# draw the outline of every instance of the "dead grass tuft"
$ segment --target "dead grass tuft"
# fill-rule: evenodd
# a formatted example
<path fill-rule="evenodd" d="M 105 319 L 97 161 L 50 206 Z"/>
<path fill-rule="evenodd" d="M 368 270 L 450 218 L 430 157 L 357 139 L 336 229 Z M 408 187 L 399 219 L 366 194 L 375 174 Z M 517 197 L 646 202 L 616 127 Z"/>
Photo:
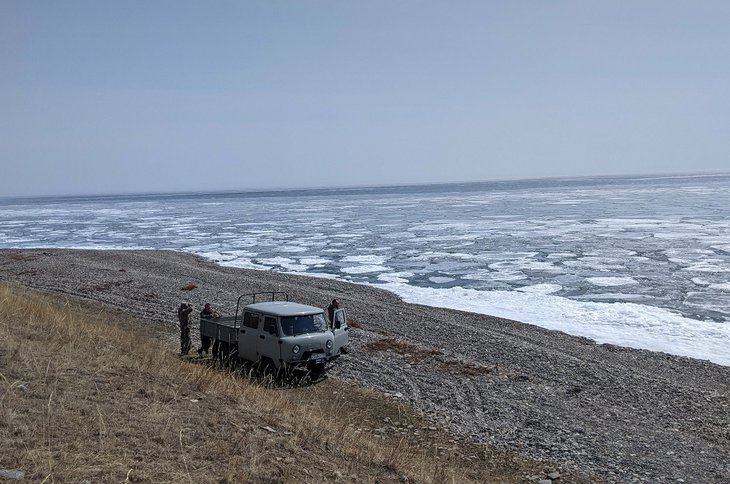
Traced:
<path fill-rule="evenodd" d="M 360 321 L 351 319 L 347 321 L 348 326 L 359 329 L 362 329 L 363 327 L 362 323 Z"/>
<path fill-rule="evenodd" d="M 444 371 L 449 372 L 457 373 L 468 376 L 483 376 L 492 375 L 496 370 L 497 368 L 454 360 L 447 360 L 449 361 L 440 362 L 440 366 Z"/>
<path fill-rule="evenodd" d="M 88 292 L 105 291 L 112 288 L 121 286 L 129 284 L 134 281 L 130 279 L 129 280 L 115 281 L 110 281 L 92 286 L 87 288 L 82 289 L 83 291 Z"/>
<path fill-rule="evenodd" d="M 21 253 L 13 253 L 8 255 L 8 258 L 15 261 L 31 261 L 37 259 L 38 256 L 34 255 L 29 255 Z"/>
<path fill-rule="evenodd" d="M 416 345 L 392 338 L 386 338 L 366 344 L 366 348 L 371 351 L 393 351 L 405 357 L 411 362 L 417 363 L 425 359 L 434 357 L 443 354 L 440 350 Z"/>
<path fill-rule="evenodd" d="M 413 365 L 421 363 L 425 360 L 431 361 L 436 359 L 437 367 L 443 371 L 449 373 L 457 373 L 468 376 L 483 376 L 490 375 L 496 372 L 496 367 L 491 367 L 468 362 L 445 358 L 442 352 L 434 348 L 425 347 L 413 344 L 392 338 L 387 338 L 367 343 L 366 349 L 373 351 L 392 351 L 402 356 L 408 363 Z"/>

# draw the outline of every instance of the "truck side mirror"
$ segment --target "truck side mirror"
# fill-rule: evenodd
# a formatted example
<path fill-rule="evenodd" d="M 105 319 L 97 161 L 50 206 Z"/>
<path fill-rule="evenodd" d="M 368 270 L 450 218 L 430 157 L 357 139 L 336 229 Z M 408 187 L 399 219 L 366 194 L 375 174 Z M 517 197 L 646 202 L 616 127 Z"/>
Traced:
<path fill-rule="evenodd" d="M 335 329 L 340 329 L 341 327 L 341 322 L 338 317 L 335 322 Z"/>

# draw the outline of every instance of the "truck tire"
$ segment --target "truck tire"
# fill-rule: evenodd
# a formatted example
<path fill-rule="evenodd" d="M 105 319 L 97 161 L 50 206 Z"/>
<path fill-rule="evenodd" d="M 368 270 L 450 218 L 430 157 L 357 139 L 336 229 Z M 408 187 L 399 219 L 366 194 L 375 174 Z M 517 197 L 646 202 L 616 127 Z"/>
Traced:
<path fill-rule="evenodd" d="M 283 364 L 281 367 L 277 368 L 275 363 L 272 359 L 264 356 L 261 360 L 261 365 L 262 375 L 265 377 L 271 377 L 273 381 L 279 382 L 285 379 L 288 374 L 287 368 Z"/>
<path fill-rule="evenodd" d="M 234 366 L 237 360 L 237 345 L 234 345 L 227 342 L 220 342 L 218 350 L 218 360 L 221 367 L 229 367 Z"/>

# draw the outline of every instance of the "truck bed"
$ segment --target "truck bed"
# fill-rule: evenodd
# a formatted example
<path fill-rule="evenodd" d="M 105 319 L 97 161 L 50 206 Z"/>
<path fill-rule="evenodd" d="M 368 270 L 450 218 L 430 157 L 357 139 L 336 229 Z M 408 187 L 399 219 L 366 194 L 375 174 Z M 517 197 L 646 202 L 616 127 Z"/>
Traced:
<path fill-rule="evenodd" d="M 205 322 L 209 322 L 229 327 L 233 328 L 234 324 L 235 316 L 226 316 L 215 319 L 209 319 L 201 318 L 201 321 Z M 241 320 L 239 319 L 236 323 L 236 327 L 240 327 Z"/>
<path fill-rule="evenodd" d="M 235 317 L 231 316 L 226 317 L 221 317 L 217 319 L 205 319 L 201 318 L 200 323 L 200 327 L 201 335 L 207 336 L 222 341 L 232 343 L 237 343 L 238 337 L 238 329 L 240 328 L 241 320 L 235 321 Z"/>

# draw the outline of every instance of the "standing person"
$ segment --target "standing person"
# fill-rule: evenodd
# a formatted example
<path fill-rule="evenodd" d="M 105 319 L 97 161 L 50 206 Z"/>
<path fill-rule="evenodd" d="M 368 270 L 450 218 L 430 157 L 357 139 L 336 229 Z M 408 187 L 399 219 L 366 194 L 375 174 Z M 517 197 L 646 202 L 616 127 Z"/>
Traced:
<path fill-rule="evenodd" d="M 328 317 L 329 317 L 330 326 L 334 328 L 334 314 L 335 310 L 339 309 L 339 303 L 337 299 L 333 299 L 332 301 L 327 308 Z"/>
<path fill-rule="evenodd" d="M 213 310 L 210 303 L 206 303 L 203 309 L 200 313 L 200 330 L 201 346 L 197 352 L 201 358 L 204 351 L 207 356 L 212 341 L 212 338 L 203 335 L 202 326 L 202 319 L 214 319 L 220 317 L 217 312 Z M 214 354 L 216 348 L 214 346 Z"/>
<path fill-rule="evenodd" d="M 190 334 L 189 317 L 193 310 L 192 305 L 187 303 L 181 303 L 180 307 L 178 310 L 178 316 L 180 327 L 181 356 L 187 355 L 189 353 L 191 346 Z"/>
<path fill-rule="evenodd" d="M 335 317 L 335 313 L 340 307 L 339 301 L 337 299 L 333 299 L 329 306 L 327 307 L 327 311 L 330 323 L 330 328 L 335 334 L 335 339 L 338 338 L 337 334 L 340 327 L 336 327 Z M 344 354 L 348 353 L 348 349 L 345 345 L 340 348 L 340 353 Z M 340 325 L 344 324 L 346 327 L 346 322 L 344 319 L 340 319 Z M 349 328 L 345 327 L 344 329 L 346 330 Z"/>

